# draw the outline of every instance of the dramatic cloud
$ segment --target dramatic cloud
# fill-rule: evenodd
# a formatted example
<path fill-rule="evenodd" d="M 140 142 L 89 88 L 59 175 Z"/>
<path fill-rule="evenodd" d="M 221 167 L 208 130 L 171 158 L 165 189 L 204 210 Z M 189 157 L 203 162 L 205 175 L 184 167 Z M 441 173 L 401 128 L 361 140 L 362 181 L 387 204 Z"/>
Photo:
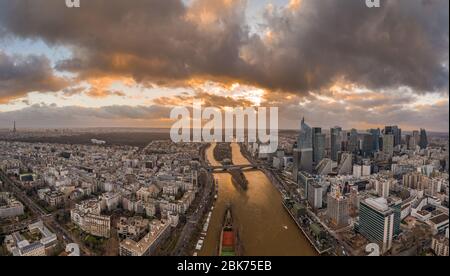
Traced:
<path fill-rule="evenodd" d="M 4 122 L 21 119 L 34 123 L 38 118 L 47 124 L 67 122 L 67 126 L 90 124 L 146 124 L 145 118 L 163 121 L 168 119 L 167 106 L 190 105 L 194 98 L 202 99 L 204 104 L 218 107 L 262 105 L 279 106 L 282 114 L 280 122 L 283 128 L 295 128 L 302 113 L 315 125 L 365 128 L 382 124 L 399 124 L 406 128 L 425 127 L 436 130 L 448 130 L 449 26 L 449 0 L 381 0 L 382 8 L 368 9 L 364 0 L 291 0 L 283 7 L 268 5 L 257 26 L 248 20 L 247 2 L 257 0 L 93 0 L 83 1 L 80 9 L 67 9 L 63 0 L 0 0 L 0 41 L 4 35 L 19 41 L 38 41 L 51 47 L 67 49 L 70 54 L 61 59 L 52 57 L 54 69 L 46 56 L 7 56 L 13 51 L 0 50 L 0 106 L 13 100 L 25 100 L 32 104 L 41 101 L 41 95 L 25 99 L 26 93 L 61 91 L 56 96 L 80 105 L 105 100 L 104 105 L 122 104 L 118 106 L 94 109 L 79 107 L 32 106 L 18 111 L 0 114 Z M 146 100 L 138 104 L 155 103 L 152 107 L 127 107 L 133 97 Z M 55 69 L 59 75 L 70 76 L 70 83 L 54 74 Z M 190 93 L 165 93 L 179 89 Z M 147 91 L 160 91 L 150 97 Z M 116 96 L 120 99 L 106 103 Z"/>
<path fill-rule="evenodd" d="M 0 104 L 6 103 L 13 99 L 19 98 L 26 95 L 29 92 L 35 91 L 48 92 L 52 92 L 57 91 L 65 87 L 68 83 L 64 79 L 54 76 L 53 69 L 51 68 L 49 60 L 43 56 L 8 56 L 0 50 Z"/>
<path fill-rule="evenodd" d="M 280 108 L 280 128 L 285 129 L 298 128 L 300 118 L 305 115 L 309 125 L 322 127 L 326 129 L 337 124 L 347 129 L 354 128 L 361 130 L 383 127 L 383 122 L 400 125 L 404 130 L 412 130 L 425 125 L 429 131 L 448 131 L 448 117 L 449 101 L 446 99 L 435 103 L 416 105 L 411 108 L 406 108 L 412 101 L 399 97 L 395 99 L 399 101 L 395 106 L 390 105 L 391 100 L 379 101 L 377 105 L 368 109 L 365 103 L 357 104 L 350 104 L 346 100 L 329 102 L 331 98 L 325 98 L 315 95 L 311 95 L 306 98 L 281 94 L 276 97 L 284 102 L 283 108 Z M 87 108 L 74 106 L 60 107 L 54 105 L 36 104 L 20 110 L 0 113 L 0 126 L 6 127 L 11 126 L 13 121 L 17 121 L 21 128 L 41 128 L 96 127 L 137 127 L 170 128 L 173 122 L 169 120 L 170 106 L 179 104 L 178 100 L 182 100 L 188 107 L 193 97 L 186 95 L 186 98 L 180 97 L 159 99 L 157 104 L 150 106 L 107 106 L 99 108 Z M 214 106 L 222 104 L 231 104 L 227 100 L 215 95 L 205 95 L 204 98 L 215 99 Z M 298 102 L 303 100 L 303 104 L 298 106 Z"/>
<path fill-rule="evenodd" d="M 383 1 L 381 9 L 367 9 L 363 1 L 355 0 L 344 1 L 326 0 L 303 0 L 297 9 L 278 10 L 270 9 L 266 10 L 267 29 L 265 37 L 254 35 L 248 44 L 241 49 L 242 57 L 249 63 L 253 65 L 255 77 L 265 86 L 274 89 L 309 91 L 328 87 L 337 81 L 345 81 L 376 89 L 390 87 L 409 86 L 419 93 L 448 88 L 448 68 L 443 67 L 443 63 L 448 63 L 448 1 L 394 0 Z"/>
<path fill-rule="evenodd" d="M 31 1 L 18 0 L 14 1 L 0 0 L 0 24 L 17 37 L 42 39 L 51 44 L 64 45 L 73 49 L 73 58 L 58 63 L 58 69 L 79 73 L 81 78 L 86 77 L 119 75 L 132 76 L 136 81 L 172 85 L 196 78 L 226 82 L 237 81 L 266 88 L 304 94 L 312 90 L 326 89 L 337 81 L 345 81 L 376 89 L 390 87 L 409 86 L 419 93 L 448 89 L 448 14 L 449 2 L 445 0 L 384 0 L 380 9 L 368 9 L 362 0 L 314 0 L 292 1 L 285 9 L 268 8 L 265 17 L 265 33 L 250 35 L 245 16 L 246 0 L 198 0 L 186 7 L 181 0 L 95 0 L 85 1 L 81 9 L 67 9 L 62 1 L 35 0 Z"/>
<path fill-rule="evenodd" d="M 154 100 L 155 104 L 166 106 L 185 106 L 189 107 L 193 105 L 194 100 L 200 100 L 203 107 L 215 107 L 219 108 L 232 107 L 250 107 L 256 105 L 248 99 L 242 98 L 235 98 L 228 96 L 224 96 L 211 94 L 204 91 L 197 91 L 194 95 L 184 94 L 171 97 L 162 97 Z"/>

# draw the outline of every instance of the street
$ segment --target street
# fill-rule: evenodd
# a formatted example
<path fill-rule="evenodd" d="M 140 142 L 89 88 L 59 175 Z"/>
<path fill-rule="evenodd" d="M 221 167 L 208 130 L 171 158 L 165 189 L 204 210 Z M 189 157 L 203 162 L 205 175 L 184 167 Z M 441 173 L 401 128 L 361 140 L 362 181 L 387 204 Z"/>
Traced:
<path fill-rule="evenodd" d="M 47 212 L 30 198 L 26 194 L 26 193 L 19 188 L 16 183 L 7 176 L 0 169 L 0 179 L 4 182 L 11 192 L 15 195 L 17 199 L 21 201 L 36 217 L 30 221 L 42 220 L 48 229 L 54 233 L 58 236 L 58 240 L 63 242 L 64 246 L 71 243 L 77 243 L 81 251 L 84 255 L 92 255 L 90 250 L 79 241 L 67 230 L 57 222 L 52 214 Z"/>

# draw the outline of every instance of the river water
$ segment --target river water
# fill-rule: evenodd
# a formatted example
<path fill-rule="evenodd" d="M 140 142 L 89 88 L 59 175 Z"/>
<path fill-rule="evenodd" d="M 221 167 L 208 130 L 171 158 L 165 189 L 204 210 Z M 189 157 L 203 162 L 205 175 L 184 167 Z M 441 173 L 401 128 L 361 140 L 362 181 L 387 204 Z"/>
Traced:
<path fill-rule="evenodd" d="M 316 255 L 314 250 L 283 207 L 281 195 L 262 171 L 248 171 L 245 175 L 249 183 L 247 192 L 242 190 L 231 182 L 231 176 L 227 173 L 217 173 L 213 176 L 218 179 L 219 185 L 218 199 L 217 199 L 204 245 L 199 255 L 204 256 L 216 256 L 218 251 L 219 239 L 226 206 L 231 203 L 234 217 L 234 222 L 238 227 L 244 256 L 307 256 Z M 242 155 L 238 144 L 232 143 L 232 160 L 234 165 L 242 165 L 249 164 L 248 160 Z M 221 166 L 213 157 L 214 144 L 206 152 L 207 158 L 212 166 Z"/>

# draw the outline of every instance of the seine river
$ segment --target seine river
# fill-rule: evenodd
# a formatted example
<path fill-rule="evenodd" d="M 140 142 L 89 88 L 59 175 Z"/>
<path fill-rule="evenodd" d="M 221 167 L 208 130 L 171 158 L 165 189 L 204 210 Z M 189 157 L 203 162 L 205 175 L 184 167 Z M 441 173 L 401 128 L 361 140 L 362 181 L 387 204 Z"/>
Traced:
<path fill-rule="evenodd" d="M 238 227 L 243 250 L 243 255 L 248 256 L 307 256 L 316 255 L 314 250 L 283 207 L 281 195 L 278 191 L 270 182 L 263 172 L 259 171 L 244 172 L 249 183 L 247 192 L 242 190 L 231 182 L 231 176 L 227 173 L 218 173 L 214 174 L 219 183 L 219 192 L 204 245 L 199 255 L 204 256 L 213 256 L 217 255 L 219 239 L 224 214 L 227 205 L 231 204 L 234 215 L 235 223 Z M 241 154 L 239 145 L 234 143 L 232 147 L 232 158 L 233 164 L 240 165 L 249 164 L 248 160 Z M 221 165 L 213 157 L 214 144 L 206 152 L 207 158 L 211 165 Z"/>

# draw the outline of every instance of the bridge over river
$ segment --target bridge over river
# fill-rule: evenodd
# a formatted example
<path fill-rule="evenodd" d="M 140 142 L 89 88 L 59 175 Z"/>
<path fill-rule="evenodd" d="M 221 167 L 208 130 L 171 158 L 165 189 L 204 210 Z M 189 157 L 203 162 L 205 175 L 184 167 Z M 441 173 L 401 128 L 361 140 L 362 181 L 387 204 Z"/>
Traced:
<path fill-rule="evenodd" d="M 252 170 L 258 170 L 260 166 L 249 164 L 245 165 L 231 165 L 213 166 L 209 166 L 208 169 L 209 171 L 218 172 L 227 172 L 231 170 L 243 170 L 247 171 Z"/>

